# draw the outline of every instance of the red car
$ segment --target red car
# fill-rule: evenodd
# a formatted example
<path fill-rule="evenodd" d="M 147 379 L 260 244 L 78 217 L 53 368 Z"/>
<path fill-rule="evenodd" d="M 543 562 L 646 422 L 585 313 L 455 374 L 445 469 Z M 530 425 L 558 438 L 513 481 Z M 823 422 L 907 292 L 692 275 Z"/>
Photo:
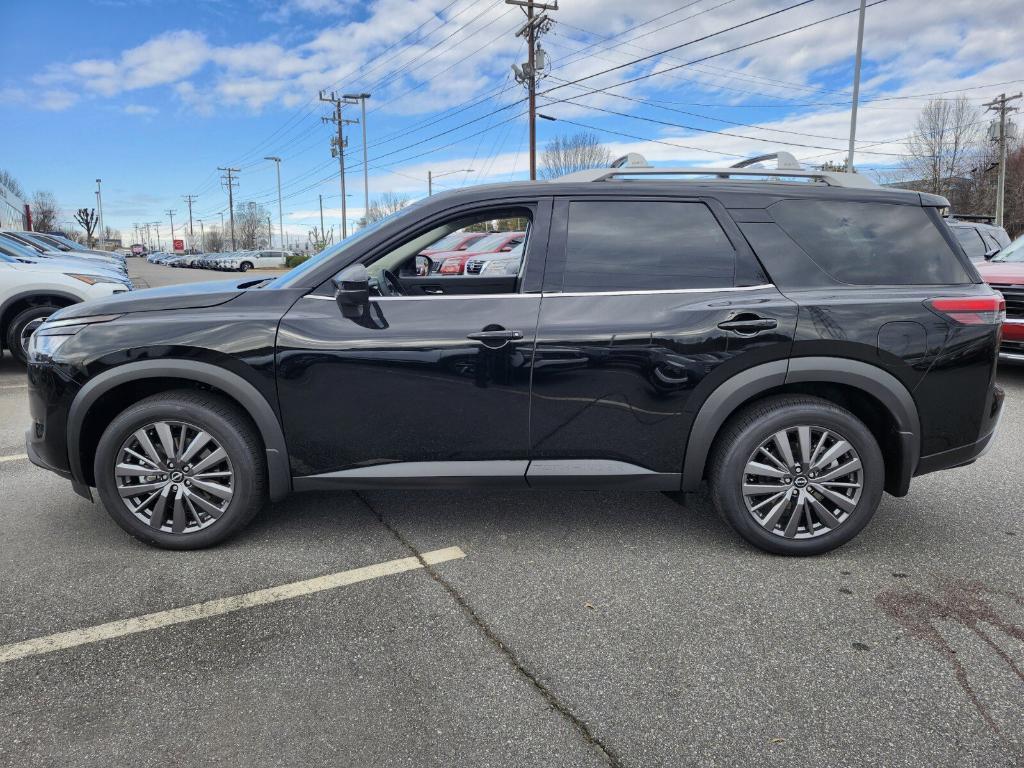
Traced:
<path fill-rule="evenodd" d="M 513 232 L 494 233 L 478 240 L 464 250 L 459 252 L 453 251 L 436 253 L 430 256 L 432 263 L 431 271 L 443 275 L 464 275 L 465 264 L 471 257 L 484 253 L 491 253 L 508 252 L 524 242 L 526 235 L 525 231 Z"/>
<path fill-rule="evenodd" d="M 1024 236 L 1021 236 L 986 263 L 976 265 L 984 280 L 994 288 L 1002 293 L 1006 302 L 1006 319 L 1004 323 L 1000 351 L 1001 359 L 1024 363 Z"/>
<path fill-rule="evenodd" d="M 440 239 L 427 248 L 421 251 L 419 255 L 430 256 L 440 253 L 463 251 L 467 249 L 474 243 L 489 235 L 485 232 L 466 233 L 468 232 L 453 232 Z"/>

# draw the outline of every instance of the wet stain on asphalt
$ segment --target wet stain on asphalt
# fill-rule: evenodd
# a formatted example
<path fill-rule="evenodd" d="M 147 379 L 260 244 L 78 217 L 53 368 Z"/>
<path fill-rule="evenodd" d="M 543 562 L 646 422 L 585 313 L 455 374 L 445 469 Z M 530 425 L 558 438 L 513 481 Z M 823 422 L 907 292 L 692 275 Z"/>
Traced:
<path fill-rule="evenodd" d="M 940 621 L 955 622 L 970 631 L 995 653 L 1009 672 L 1024 682 L 1024 671 L 1006 651 L 993 640 L 993 631 L 1024 643 L 1024 628 L 1000 615 L 990 600 L 1002 597 L 1024 608 L 1024 597 L 1016 593 L 988 588 L 978 583 L 958 581 L 943 585 L 933 594 L 907 588 L 894 588 L 882 592 L 874 598 L 877 605 L 912 636 L 933 646 L 951 666 L 956 681 L 991 730 L 1015 752 L 1020 751 L 1007 741 L 1006 735 L 994 718 L 990 709 L 981 699 L 970 683 L 966 668 L 953 647 L 940 631 Z"/>

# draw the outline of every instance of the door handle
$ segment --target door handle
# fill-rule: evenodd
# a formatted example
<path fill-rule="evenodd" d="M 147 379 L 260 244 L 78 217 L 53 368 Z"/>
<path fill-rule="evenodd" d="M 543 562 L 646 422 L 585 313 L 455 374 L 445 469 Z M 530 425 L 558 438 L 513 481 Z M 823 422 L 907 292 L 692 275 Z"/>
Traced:
<path fill-rule="evenodd" d="M 775 319 L 752 316 L 741 316 L 731 320 L 717 324 L 719 329 L 731 331 L 741 335 L 754 335 L 761 332 L 777 328 L 778 323 Z"/>
<path fill-rule="evenodd" d="M 508 330 L 502 329 L 500 330 L 489 330 L 476 332 L 468 334 L 467 338 L 471 340 L 485 342 L 483 343 L 500 341 L 504 342 L 519 340 L 523 338 L 522 332 L 515 330 Z"/>

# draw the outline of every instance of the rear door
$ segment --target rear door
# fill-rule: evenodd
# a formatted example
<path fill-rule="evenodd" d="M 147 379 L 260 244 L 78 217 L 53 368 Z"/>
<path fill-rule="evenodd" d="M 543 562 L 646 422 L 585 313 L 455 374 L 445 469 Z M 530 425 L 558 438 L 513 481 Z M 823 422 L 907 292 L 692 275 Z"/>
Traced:
<path fill-rule="evenodd" d="M 689 426 L 701 402 L 722 380 L 754 364 L 788 358 L 798 310 L 770 283 L 725 211 L 716 202 L 698 199 L 583 197 L 558 199 L 555 204 L 535 354 L 531 406 L 531 463 L 527 478 L 532 486 L 579 484 L 591 486 L 601 477 L 618 484 L 628 479 L 639 487 L 678 489 Z"/>

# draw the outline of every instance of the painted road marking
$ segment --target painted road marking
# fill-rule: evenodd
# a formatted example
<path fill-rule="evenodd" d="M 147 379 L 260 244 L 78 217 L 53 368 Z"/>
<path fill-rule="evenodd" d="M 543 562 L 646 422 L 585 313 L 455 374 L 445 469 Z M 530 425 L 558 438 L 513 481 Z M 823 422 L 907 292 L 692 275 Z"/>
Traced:
<path fill-rule="evenodd" d="M 0 456 L 0 463 L 14 461 L 23 460 L 28 458 L 27 454 L 16 454 L 14 455 Z"/>
<path fill-rule="evenodd" d="M 42 654 L 229 613 L 257 606 L 275 603 L 365 581 L 421 568 L 424 562 L 430 565 L 465 557 L 465 553 L 457 546 L 424 553 L 422 559 L 415 557 L 403 558 L 247 593 L 75 630 L 58 633 L 21 642 L 0 646 L 0 664 L 31 656 Z"/>
<path fill-rule="evenodd" d="M 27 388 L 28 384 L 19 384 L 15 385 L 0 385 L 0 389 L 23 389 Z"/>

